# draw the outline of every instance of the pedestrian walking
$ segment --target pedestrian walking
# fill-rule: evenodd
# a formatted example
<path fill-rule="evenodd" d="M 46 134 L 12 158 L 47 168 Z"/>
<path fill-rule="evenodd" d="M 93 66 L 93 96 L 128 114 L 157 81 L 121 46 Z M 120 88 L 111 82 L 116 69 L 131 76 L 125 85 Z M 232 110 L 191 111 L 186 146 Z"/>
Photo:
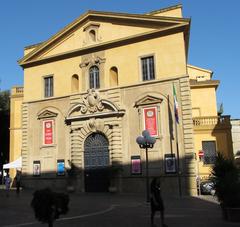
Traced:
<path fill-rule="evenodd" d="M 19 194 L 21 185 L 21 171 L 17 170 L 16 177 L 15 175 L 16 187 L 16 193 Z"/>
<path fill-rule="evenodd" d="M 6 174 L 5 182 L 6 192 L 6 196 L 9 197 L 9 193 L 12 180 L 10 176 L 9 177 L 9 173 Z"/>
<path fill-rule="evenodd" d="M 3 184 L 5 184 L 5 181 L 7 174 L 6 170 L 3 170 Z"/>
<path fill-rule="evenodd" d="M 152 181 L 151 184 L 150 193 L 151 191 L 151 198 L 150 202 L 151 206 L 151 226 L 153 227 L 154 225 L 154 219 L 155 213 L 156 211 L 160 211 L 161 221 L 161 227 L 167 227 L 167 226 L 164 222 L 164 207 L 163 200 L 161 195 L 160 180 L 160 179 L 155 177 Z"/>

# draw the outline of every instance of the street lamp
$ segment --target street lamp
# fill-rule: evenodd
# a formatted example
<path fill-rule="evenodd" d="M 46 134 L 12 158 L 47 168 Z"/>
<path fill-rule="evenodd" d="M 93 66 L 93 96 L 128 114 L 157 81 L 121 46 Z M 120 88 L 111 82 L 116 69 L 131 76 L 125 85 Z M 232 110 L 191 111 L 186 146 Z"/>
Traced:
<path fill-rule="evenodd" d="M 149 191 L 149 180 L 148 163 L 148 148 L 153 148 L 154 145 L 157 139 L 151 136 L 148 130 L 144 130 L 142 133 L 142 136 L 138 136 L 136 140 L 137 143 L 141 149 L 145 149 L 146 155 L 146 184 L 147 202 L 151 201 L 150 200 Z"/>

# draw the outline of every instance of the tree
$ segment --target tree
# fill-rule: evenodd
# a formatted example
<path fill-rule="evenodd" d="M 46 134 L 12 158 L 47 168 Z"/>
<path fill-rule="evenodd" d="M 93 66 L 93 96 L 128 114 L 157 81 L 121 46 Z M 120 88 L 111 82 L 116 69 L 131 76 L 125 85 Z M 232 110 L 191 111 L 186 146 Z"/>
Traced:
<path fill-rule="evenodd" d="M 8 90 L 4 90 L 6 91 L 0 91 L 0 112 L 2 112 L 9 113 L 10 107 L 10 91 Z"/>
<path fill-rule="evenodd" d="M 53 222 L 57 219 L 58 219 L 60 215 L 65 214 L 68 212 L 69 197 L 67 194 L 61 193 L 57 193 L 48 188 L 43 188 L 45 189 L 38 190 L 34 192 L 32 201 L 31 202 L 31 206 L 33 209 L 37 220 L 43 223 L 48 223 L 48 226 L 51 227 L 53 226 Z"/>
<path fill-rule="evenodd" d="M 0 169 L 2 169 L 2 165 L 7 162 L 8 162 L 9 158 L 9 139 L 10 115 L 10 91 L 8 90 L 4 91 L 0 91 Z"/>
<path fill-rule="evenodd" d="M 212 170 L 213 180 L 216 192 L 216 195 L 222 207 L 240 207 L 240 190 L 239 171 L 233 161 L 234 160 L 224 158 L 221 154 L 218 154 L 214 165 Z"/>

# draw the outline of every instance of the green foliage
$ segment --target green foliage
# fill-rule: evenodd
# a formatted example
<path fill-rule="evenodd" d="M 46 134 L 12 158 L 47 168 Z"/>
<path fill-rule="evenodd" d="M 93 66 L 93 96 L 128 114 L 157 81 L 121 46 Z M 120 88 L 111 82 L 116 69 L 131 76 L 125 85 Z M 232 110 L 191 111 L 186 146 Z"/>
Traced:
<path fill-rule="evenodd" d="M 4 91 L 1 91 L 0 94 L 0 111 L 3 112 L 9 112 L 10 106 L 10 91 L 8 90 Z"/>
<path fill-rule="evenodd" d="M 226 159 L 221 155 L 219 154 L 216 159 L 216 161 L 212 171 L 213 179 L 212 177 L 215 186 L 216 194 L 220 203 L 224 206 L 229 207 L 240 207 L 240 188 L 239 175 L 239 171 L 232 160 L 228 159 Z"/>
<path fill-rule="evenodd" d="M 2 156 L 0 159 L 0 167 L 5 163 L 7 163 L 9 159 L 9 136 L 10 118 L 10 112 L 9 108 L 10 104 L 9 95 L 10 97 L 10 92 L 8 91 L 0 91 L 0 120 L 1 124 L 0 131 L 0 142 L 1 140 L 0 152 Z"/>
<path fill-rule="evenodd" d="M 69 199 L 68 195 L 61 193 L 52 192 L 49 188 L 45 188 L 45 189 L 38 190 L 34 192 L 32 201 L 31 202 L 31 207 L 33 208 L 35 215 L 36 219 L 43 223 L 48 223 L 50 227 L 51 226 L 52 226 L 53 221 L 58 218 L 59 218 L 59 215 L 68 213 L 68 207 Z"/>

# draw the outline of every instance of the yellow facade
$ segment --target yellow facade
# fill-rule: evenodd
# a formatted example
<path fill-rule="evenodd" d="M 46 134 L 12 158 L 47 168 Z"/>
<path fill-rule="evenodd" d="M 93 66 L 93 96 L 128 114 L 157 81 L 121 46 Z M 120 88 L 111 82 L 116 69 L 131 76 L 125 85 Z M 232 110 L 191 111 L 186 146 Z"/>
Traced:
<path fill-rule="evenodd" d="M 11 91 L 10 106 L 10 150 L 9 161 L 12 162 L 20 157 L 21 157 L 22 137 L 22 112 L 23 92 L 23 88 L 21 87 L 13 87 Z M 15 170 L 11 169 L 10 172 L 11 177 L 14 177 L 16 173 Z"/>
<path fill-rule="evenodd" d="M 163 176 L 165 183 L 165 191 L 175 193 L 179 191 L 179 178 L 182 183 L 182 191 L 186 194 L 196 194 L 195 178 L 198 173 L 207 174 L 207 167 L 201 166 L 201 162 L 196 162 L 195 158 L 203 140 L 217 140 L 217 148 L 228 155 L 231 151 L 224 141 L 229 139 L 223 128 L 218 129 L 218 121 L 216 99 L 216 89 L 219 82 L 211 80 L 212 72 L 198 67 L 187 65 L 187 58 L 190 20 L 182 17 L 182 9 L 180 5 L 142 15 L 88 11 L 45 42 L 25 48 L 24 56 L 18 63 L 24 70 L 24 96 L 19 99 L 12 94 L 11 117 L 11 157 L 15 158 L 20 150 L 23 160 L 23 173 L 26 177 L 26 186 L 30 184 L 37 186 L 36 178 L 32 178 L 34 163 L 41 163 L 41 171 L 54 180 L 56 187 L 62 185 L 65 178 L 56 177 L 57 165 L 57 160 L 63 160 L 67 168 L 68 159 L 80 169 L 76 186 L 81 191 L 86 191 L 87 178 L 86 173 L 86 142 L 90 136 L 99 133 L 107 139 L 108 143 L 110 165 L 119 164 L 124 168 L 118 179 L 118 191 L 144 190 L 145 166 L 145 155 L 135 142 L 136 138 L 146 126 L 144 120 L 144 108 L 156 108 L 157 130 L 156 143 L 149 154 L 151 176 Z M 168 155 L 174 155 L 180 162 L 179 168 L 172 175 L 166 173 L 165 160 Z M 99 81 L 100 87 L 97 91 L 89 89 L 90 79 L 89 74 L 91 67 L 98 67 L 100 76 Z M 154 74 L 154 80 L 143 80 L 143 59 L 151 59 L 154 63 L 151 69 Z M 131 157 L 140 156 L 143 169 L 141 175 L 137 176 L 130 174 L 131 164 Z M 53 122 L 51 145 L 47 146 L 43 143 L 45 130 L 43 126 L 46 121 Z M 175 125 L 173 97 L 173 84 L 176 90 L 179 104 L 179 124 Z M 45 99 L 46 85 L 46 79 L 51 75 L 53 82 L 53 95 Z M 205 125 L 204 119 L 210 117 L 213 123 Z M 44 181 L 42 185 L 48 184 L 46 179 L 39 178 Z M 21 130 L 17 132 L 17 128 L 22 124 Z"/>
<path fill-rule="evenodd" d="M 162 79 L 170 77 L 171 75 L 180 76 L 186 74 L 186 62 L 185 57 L 183 36 L 182 33 L 178 34 L 151 40 L 145 41 L 135 44 L 119 47 L 104 51 L 104 58 L 109 59 L 105 61 L 104 78 L 102 78 L 102 87 L 107 89 L 110 85 L 110 70 L 112 66 L 122 70 L 119 73 L 118 85 L 123 86 L 132 85 L 140 82 L 139 73 L 140 75 L 140 57 L 154 53 L 154 58 L 159 59 L 156 63 L 156 79 Z M 25 69 L 24 74 L 25 79 L 24 82 L 24 87 L 28 87 L 29 89 L 25 89 L 24 98 L 25 101 L 33 101 L 43 99 L 43 89 L 39 89 L 39 85 L 42 85 L 43 81 L 43 75 L 54 75 L 55 84 L 54 91 L 55 92 L 54 96 L 57 97 L 65 96 L 71 94 L 71 77 L 76 74 L 80 76 L 79 85 L 79 92 L 83 92 L 86 91 L 87 81 L 84 74 L 78 64 L 83 61 L 81 57 L 75 57 L 67 60 L 63 60 L 42 65 Z M 129 65 L 126 58 L 120 58 L 116 56 L 125 56 L 127 53 L 128 59 L 134 59 Z M 160 49 L 155 49 L 156 45 L 158 45 Z M 162 52 L 168 53 L 163 56 Z M 169 61 L 168 59 L 174 59 L 173 61 Z M 120 76 L 122 75 L 128 75 L 126 76 Z M 63 85 L 65 89 L 62 89 Z"/>
<path fill-rule="evenodd" d="M 203 142 L 211 141 L 215 143 L 216 147 L 216 152 L 222 153 L 225 157 L 232 158 L 233 156 L 231 131 L 230 116 L 222 116 L 218 114 L 217 106 L 216 91 L 218 86 L 220 82 L 217 80 L 212 80 L 212 76 L 213 72 L 209 70 L 204 69 L 190 65 L 188 65 L 188 72 L 190 80 L 191 91 L 192 111 L 193 120 L 194 128 L 194 143 L 196 154 L 198 162 L 196 167 L 197 173 L 202 179 L 208 178 L 211 173 L 212 164 L 205 164 L 203 160 L 199 156 L 199 151 L 204 151 Z"/>

